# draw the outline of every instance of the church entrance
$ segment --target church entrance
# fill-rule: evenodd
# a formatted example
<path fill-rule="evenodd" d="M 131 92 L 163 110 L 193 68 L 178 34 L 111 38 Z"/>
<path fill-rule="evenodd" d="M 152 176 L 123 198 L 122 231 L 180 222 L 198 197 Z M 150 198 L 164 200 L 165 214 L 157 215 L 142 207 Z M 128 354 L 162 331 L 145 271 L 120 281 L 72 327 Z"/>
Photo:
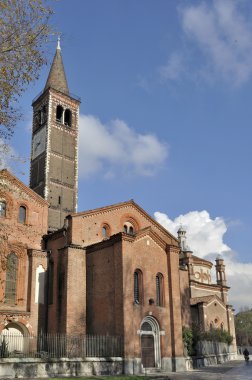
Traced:
<path fill-rule="evenodd" d="M 154 346 L 154 340 L 153 336 L 149 335 L 142 335 L 141 337 L 142 357 L 142 364 L 144 368 L 146 368 L 155 367 L 155 363 Z"/>
<path fill-rule="evenodd" d="M 141 336 L 141 359 L 143 368 L 161 368 L 160 341 L 160 332 L 158 323 L 155 318 L 148 316 L 144 318 L 141 324 L 141 328 L 140 332 Z"/>

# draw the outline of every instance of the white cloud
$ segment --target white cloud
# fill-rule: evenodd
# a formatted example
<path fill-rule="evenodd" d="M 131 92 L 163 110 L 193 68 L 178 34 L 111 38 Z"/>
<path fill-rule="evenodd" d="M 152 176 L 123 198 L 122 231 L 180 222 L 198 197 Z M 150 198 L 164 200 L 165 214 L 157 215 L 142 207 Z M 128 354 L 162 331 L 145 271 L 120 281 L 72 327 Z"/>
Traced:
<path fill-rule="evenodd" d="M 101 175 L 105 178 L 112 178 L 120 174 L 120 176 L 132 174 L 144 176 L 152 176 L 164 163 L 168 155 L 168 148 L 166 144 L 160 141 L 152 134 L 139 134 L 129 127 L 124 121 L 117 119 L 113 120 L 106 124 L 104 124 L 97 118 L 91 115 L 80 115 L 80 123 L 79 160 L 81 164 L 79 167 L 79 173 L 81 177 L 88 177 L 95 173 Z"/>
<path fill-rule="evenodd" d="M 200 257 L 213 261 L 217 255 L 221 255 L 225 260 L 228 285 L 231 286 L 229 301 L 232 304 L 238 309 L 242 306 L 247 306 L 252 307 L 251 300 L 252 278 L 252 263 L 242 263 L 237 260 L 236 255 L 228 245 L 224 243 L 224 236 L 228 228 L 223 218 L 219 217 L 212 219 L 207 211 L 191 211 L 186 214 L 178 216 L 173 220 L 168 217 L 168 215 L 160 212 L 154 212 L 155 219 L 174 235 L 177 236 L 177 231 L 181 225 L 187 230 L 187 241 L 194 254 Z"/>
<path fill-rule="evenodd" d="M 212 81 L 220 78 L 232 85 L 240 86 L 250 80 L 252 73 L 252 24 L 248 19 L 251 9 L 246 11 L 246 7 L 242 7 L 244 4 L 248 6 L 249 2 L 244 2 L 225 0 L 216 0 L 211 2 L 201 2 L 196 5 L 190 5 L 179 8 L 182 29 L 186 39 L 182 40 L 187 43 L 179 49 L 179 53 L 176 52 L 172 53 L 168 63 L 160 69 L 161 79 L 172 80 L 179 79 L 182 75 L 186 75 L 191 78 L 200 77 Z"/>
<path fill-rule="evenodd" d="M 173 52 L 168 60 L 166 65 L 160 67 L 158 70 L 162 81 L 176 80 L 180 78 L 184 70 L 184 68 L 183 55 L 176 52 Z"/>

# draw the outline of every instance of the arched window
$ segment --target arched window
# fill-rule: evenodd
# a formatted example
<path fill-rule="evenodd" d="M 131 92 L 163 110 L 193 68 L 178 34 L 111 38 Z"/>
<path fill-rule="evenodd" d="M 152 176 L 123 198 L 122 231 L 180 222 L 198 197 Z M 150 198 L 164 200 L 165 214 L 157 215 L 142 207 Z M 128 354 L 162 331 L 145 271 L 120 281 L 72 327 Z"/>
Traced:
<path fill-rule="evenodd" d="M 221 329 L 221 331 L 224 331 L 224 324 L 222 322 L 220 327 Z"/>
<path fill-rule="evenodd" d="M 131 223 L 127 221 L 126 223 L 125 221 L 124 228 L 124 232 L 130 235 L 134 235 L 134 228 L 132 224 L 133 223 Z"/>
<path fill-rule="evenodd" d="M 132 226 L 130 226 L 129 229 L 129 234 L 132 235 L 134 234 L 134 230 Z"/>
<path fill-rule="evenodd" d="M 210 330 L 213 330 L 213 322 L 210 322 Z"/>
<path fill-rule="evenodd" d="M 152 326 L 147 322 L 143 322 L 143 324 L 141 326 L 141 330 L 144 331 L 152 331 Z"/>
<path fill-rule="evenodd" d="M 23 224 L 27 223 L 26 222 L 26 207 L 22 206 L 20 206 L 19 209 L 19 222 Z"/>
<path fill-rule="evenodd" d="M 0 201 L 0 217 L 5 217 L 6 215 L 6 202 L 4 201 Z"/>
<path fill-rule="evenodd" d="M 142 304 L 143 302 L 143 282 L 142 273 L 138 268 L 134 273 L 134 302 L 137 304 Z"/>
<path fill-rule="evenodd" d="M 17 277 L 18 263 L 18 257 L 13 253 L 12 253 L 8 255 L 7 259 L 6 274 L 5 295 L 5 302 L 9 304 L 15 304 L 16 300 Z"/>
<path fill-rule="evenodd" d="M 63 121 L 63 107 L 59 105 L 58 105 L 56 109 L 56 121 L 60 122 L 61 124 Z"/>
<path fill-rule="evenodd" d="M 72 114 L 70 110 L 68 109 L 65 110 L 64 119 L 64 124 L 67 126 L 71 127 L 72 119 Z"/>
<path fill-rule="evenodd" d="M 110 229 L 108 225 L 106 224 L 107 225 L 103 225 L 102 228 L 102 236 L 104 239 L 109 237 L 110 235 Z"/>
<path fill-rule="evenodd" d="M 163 275 L 160 273 L 159 272 L 156 276 L 156 305 L 159 306 L 163 306 L 164 302 L 163 291 Z"/>

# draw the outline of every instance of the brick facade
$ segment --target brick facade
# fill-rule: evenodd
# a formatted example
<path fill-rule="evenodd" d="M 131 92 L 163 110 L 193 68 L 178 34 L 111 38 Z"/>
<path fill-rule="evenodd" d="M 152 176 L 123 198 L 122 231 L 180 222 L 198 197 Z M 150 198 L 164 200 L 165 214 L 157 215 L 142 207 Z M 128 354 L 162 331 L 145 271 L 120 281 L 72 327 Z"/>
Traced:
<path fill-rule="evenodd" d="M 225 329 L 235 336 L 233 309 L 227 304 L 228 287 L 226 282 L 224 261 L 220 259 L 216 260 L 217 283 L 213 283 L 211 277 L 212 263 L 194 256 L 186 245 L 185 230 L 179 228 L 179 240 L 160 225 L 132 200 L 92 210 L 77 213 L 77 171 L 79 100 L 70 96 L 63 66 L 59 44 L 44 91 L 33 102 L 33 120 L 30 189 L 6 170 L 0 172 L 0 332 L 7 328 L 36 334 L 41 331 L 71 335 L 97 334 L 102 335 L 120 335 L 123 339 L 124 373 L 142 373 L 149 367 L 160 370 L 177 371 L 186 369 L 182 336 L 182 326 L 192 327 L 194 321 L 204 331 L 216 326 Z"/>
<path fill-rule="evenodd" d="M 48 214 L 48 206 L 47 202 L 27 187 L 20 181 L 6 170 L 0 171 L 0 202 L 4 203 L 6 207 L 0 218 L 0 263 L 1 267 L 0 276 L 0 331 L 10 323 L 18 323 L 25 334 L 27 332 L 37 333 L 38 328 L 45 329 L 46 297 L 41 295 L 38 299 L 38 292 L 45 292 L 44 281 L 40 287 L 39 281 L 42 277 L 45 282 L 45 272 L 47 268 L 47 253 L 41 250 L 42 235 L 47 232 Z M 6 294 L 8 276 L 12 274 L 16 270 L 16 283 L 11 299 L 7 299 Z M 13 269 L 8 267 L 8 259 L 11 254 L 15 255 L 17 266 Z M 26 213 L 25 220 L 19 221 L 19 213 L 20 207 L 25 208 Z"/>

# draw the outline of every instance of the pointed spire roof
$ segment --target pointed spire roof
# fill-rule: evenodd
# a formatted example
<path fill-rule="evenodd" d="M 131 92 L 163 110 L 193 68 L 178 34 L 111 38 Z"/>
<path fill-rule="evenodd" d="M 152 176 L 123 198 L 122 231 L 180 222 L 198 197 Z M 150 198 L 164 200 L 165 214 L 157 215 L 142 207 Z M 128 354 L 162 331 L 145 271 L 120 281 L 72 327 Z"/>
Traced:
<path fill-rule="evenodd" d="M 56 51 L 51 67 L 46 84 L 44 90 L 48 89 L 50 87 L 67 95 L 69 95 L 69 91 L 65 73 L 63 62 L 61 54 L 60 41 L 60 37 L 58 37 L 58 42 Z"/>

